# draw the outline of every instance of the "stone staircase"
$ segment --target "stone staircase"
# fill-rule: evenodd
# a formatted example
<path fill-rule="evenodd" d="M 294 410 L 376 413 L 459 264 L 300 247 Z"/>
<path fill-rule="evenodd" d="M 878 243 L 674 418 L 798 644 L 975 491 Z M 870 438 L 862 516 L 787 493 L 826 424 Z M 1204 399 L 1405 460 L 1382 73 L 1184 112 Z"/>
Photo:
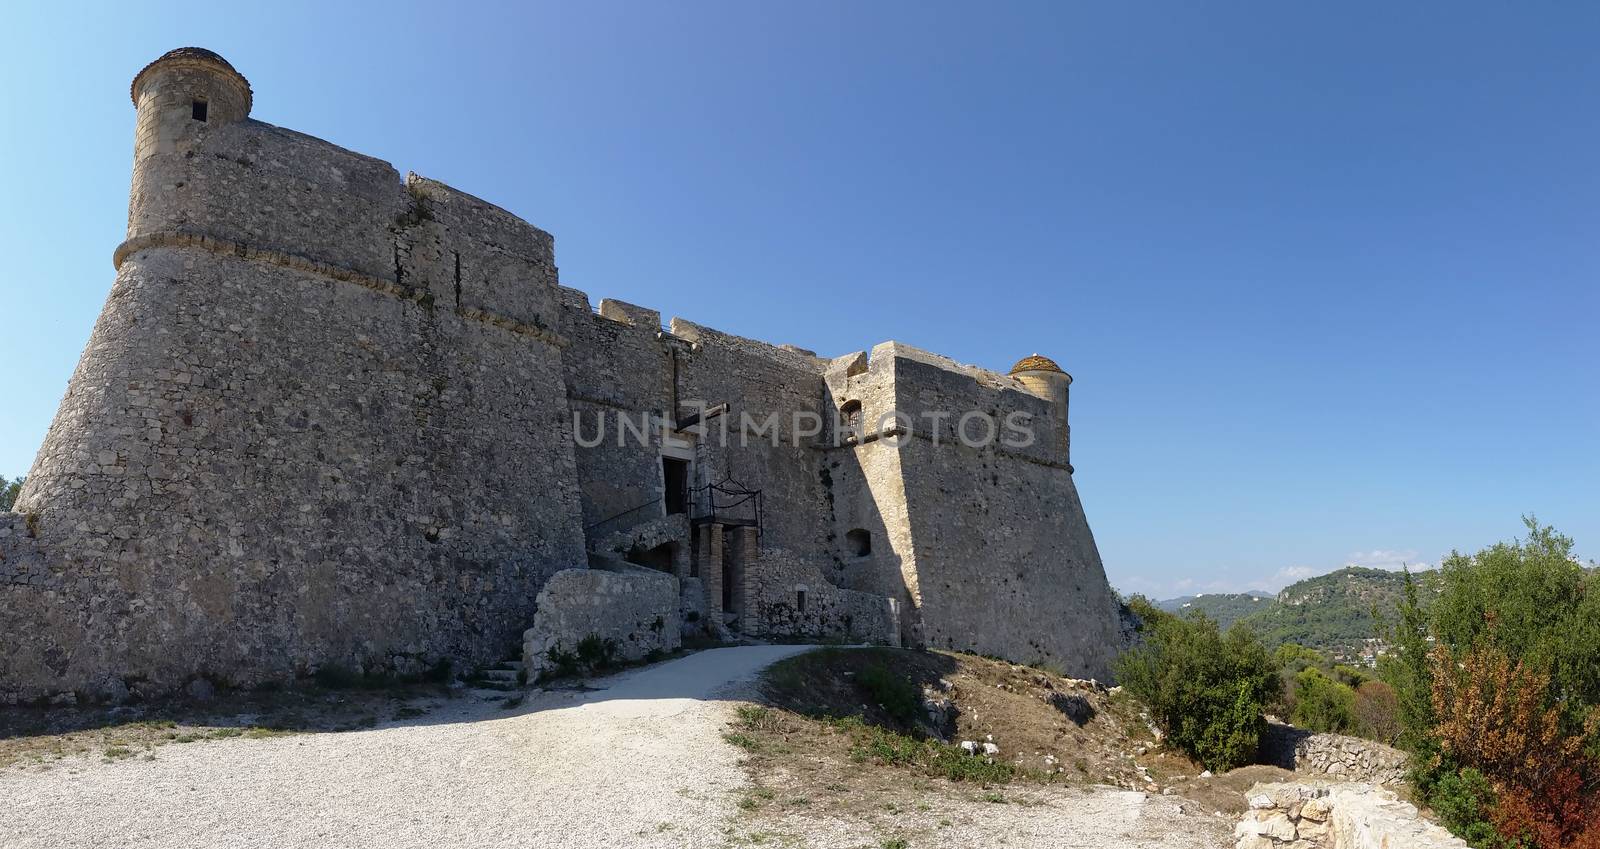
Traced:
<path fill-rule="evenodd" d="M 525 688 L 524 663 L 520 658 L 505 660 L 491 666 L 479 670 L 466 680 L 469 685 L 477 689 L 491 690 L 507 692 L 520 691 Z"/>

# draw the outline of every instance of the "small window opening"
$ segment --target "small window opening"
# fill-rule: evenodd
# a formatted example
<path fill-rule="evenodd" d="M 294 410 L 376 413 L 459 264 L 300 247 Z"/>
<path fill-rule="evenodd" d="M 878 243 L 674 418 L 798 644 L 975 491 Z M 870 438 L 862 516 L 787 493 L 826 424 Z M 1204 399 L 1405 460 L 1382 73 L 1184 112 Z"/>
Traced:
<path fill-rule="evenodd" d="M 807 591 L 803 589 L 796 590 L 796 604 L 798 612 L 804 613 L 806 611 L 807 597 Z"/>
<path fill-rule="evenodd" d="M 194 100 L 192 103 L 192 119 L 206 123 L 208 114 L 208 105 L 206 101 L 202 100 Z"/>
<path fill-rule="evenodd" d="M 853 529 L 846 534 L 846 543 L 851 555 L 858 557 L 869 556 L 872 552 L 872 541 L 870 532 L 863 529 Z"/>
<path fill-rule="evenodd" d="M 852 431 L 859 435 L 861 430 L 862 420 L 862 403 L 858 400 L 851 400 L 840 406 L 840 423 L 843 430 Z"/>

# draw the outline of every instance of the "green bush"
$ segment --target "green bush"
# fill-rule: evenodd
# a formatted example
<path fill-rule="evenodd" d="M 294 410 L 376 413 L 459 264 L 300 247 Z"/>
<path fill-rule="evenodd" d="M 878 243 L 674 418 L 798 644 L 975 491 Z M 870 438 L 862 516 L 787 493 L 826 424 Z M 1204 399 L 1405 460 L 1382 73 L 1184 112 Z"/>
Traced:
<path fill-rule="evenodd" d="M 1018 775 L 1018 769 L 1011 764 L 995 759 L 972 755 L 957 747 L 932 739 L 918 738 L 864 723 L 856 716 L 833 721 L 835 727 L 851 736 L 850 757 L 859 762 L 872 762 L 913 768 L 956 782 L 1002 783 L 1014 780 Z"/>
<path fill-rule="evenodd" d="M 546 656 L 551 668 L 546 677 L 568 677 L 577 675 L 581 670 L 581 663 L 577 654 L 563 649 L 558 643 L 546 650 Z"/>
<path fill-rule="evenodd" d="M 1341 683 L 1353 689 L 1358 688 L 1363 684 L 1374 679 L 1371 675 L 1363 670 L 1343 664 L 1333 666 L 1333 676 Z"/>
<path fill-rule="evenodd" d="M 1291 676 L 1308 667 L 1321 666 L 1327 662 L 1326 656 L 1321 652 L 1293 642 L 1280 645 L 1274 651 L 1273 660 L 1276 665 L 1288 672 Z"/>
<path fill-rule="evenodd" d="M 1448 829 L 1475 847 L 1497 847 L 1505 845 L 1489 820 L 1496 796 L 1488 779 L 1479 771 L 1468 768 L 1457 771 L 1445 769 L 1428 788 L 1427 800 L 1434 812 Z"/>
<path fill-rule="evenodd" d="M 1127 652 L 1117 661 L 1117 680 L 1146 706 L 1171 743 L 1217 772 L 1248 764 L 1256 758 L 1265 724 L 1261 711 L 1279 694 L 1281 686 L 1277 664 L 1249 630 L 1235 626 L 1223 634 L 1214 622 L 1200 614 L 1184 620 L 1156 609 L 1137 596 L 1129 603 L 1141 620 L 1141 645 Z"/>
<path fill-rule="evenodd" d="M 581 639 L 576 648 L 577 657 L 580 662 L 591 670 L 604 670 L 612 666 L 615 661 L 618 645 L 614 639 L 604 638 L 592 634 Z"/>
<path fill-rule="evenodd" d="M 1461 650 L 1484 642 L 1527 665 L 1551 672 L 1552 699 L 1562 702 L 1570 729 L 1578 727 L 1589 706 L 1600 705 L 1600 606 L 1600 580 L 1586 572 L 1573 555 L 1573 540 L 1527 516 L 1528 538 L 1494 545 L 1471 556 L 1454 553 L 1441 564 L 1442 590 L 1429 609 L 1431 630 L 1439 643 Z"/>
<path fill-rule="evenodd" d="M 875 663 L 862 671 L 855 679 L 871 700 L 880 706 L 890 716 L 906 726 L 913 725 L 917 720 L 922 701 L 920 688 L 906 677 L 896 674 L 883 664 Z"/>
<path fill-rule="evenodd" d="M 1354 725 L 1355 692 L 1350 686 L 1330 678 L 1313 666 L 1303 670 L 1295 676 L 1295 702 L 1291 720 L 1297 726 L 1316 732 L 1346 733 Z"/>

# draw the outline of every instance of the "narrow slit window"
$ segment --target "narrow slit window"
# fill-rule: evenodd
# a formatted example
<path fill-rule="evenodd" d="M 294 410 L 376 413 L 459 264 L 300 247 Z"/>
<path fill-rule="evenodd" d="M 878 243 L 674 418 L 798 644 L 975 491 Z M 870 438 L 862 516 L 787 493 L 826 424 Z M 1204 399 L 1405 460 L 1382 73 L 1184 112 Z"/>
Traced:
<path fill-rule="evenodd" d="M 206 101 L 202 100 L 194 100 L 192 103 L 192 119 L 206 123 L 208 115 L 208 105 Z"/>
<path fill-rule="evenodd" d="M 796 600 L 798 612 L 804 613 L 806 609 L 807 593 L 805 589 L 796 590 Z"/>

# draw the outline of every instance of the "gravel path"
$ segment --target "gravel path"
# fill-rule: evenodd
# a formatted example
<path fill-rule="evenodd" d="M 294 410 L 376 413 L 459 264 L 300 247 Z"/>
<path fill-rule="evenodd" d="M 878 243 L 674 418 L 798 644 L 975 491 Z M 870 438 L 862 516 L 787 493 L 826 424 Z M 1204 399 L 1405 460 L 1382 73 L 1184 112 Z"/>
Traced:
<path fill-rule="evenodd" d="M 720 691 L 804 647 L 761 646 L 714 649 L 596 683 L 602 691 L 541 693 L 510 711 L 497 700 L 469 698 L 448 702 L 421 718 L 362 731 L 220 741 L 157 747 L 154 761 L 81 759 L 61 762 L 46 771 L 0 769 L 0 846 L 6 847 L 424 847 L 664 847 L 722 845 L 727 819 L 735 813 L 732 790 L 744 784 L 737 751 L 720 739 L 729 704 L 712 700 Z"/>
<path fill-rule="evenodd" d="M 0 768 L 0 847 L 161 847 L 318 847 L 473 847 L 606 847 L 719 847 L 747 844 L 763 826 L 737 809 L 738 790 L 746 785 L 738 751 L 721 739 L 735 701 L 750 691 L 740 685 L 770 663 L 805 650 L 801 645 L 719 648 L 593 683 L 596 690 L 540 692 L 508 711 L 500 694 L 445 701 L 427 715 L 366 730 L 166 745 L 154 749 L 155 760 L 73 758 L 47 768 Z M 912 845 L 1048 847 L 1220 847 L 1228 826 L 1182 813 L 1172 800 L 1107 789 L 1039 792 L 1027 807 L 930 796 L 922 818 L 948 817 L 949 827 L 914 829 Z M 819 847 L 878 846 L 884 834 L 858 823 L 774 822 L 791 843 Z"/>

